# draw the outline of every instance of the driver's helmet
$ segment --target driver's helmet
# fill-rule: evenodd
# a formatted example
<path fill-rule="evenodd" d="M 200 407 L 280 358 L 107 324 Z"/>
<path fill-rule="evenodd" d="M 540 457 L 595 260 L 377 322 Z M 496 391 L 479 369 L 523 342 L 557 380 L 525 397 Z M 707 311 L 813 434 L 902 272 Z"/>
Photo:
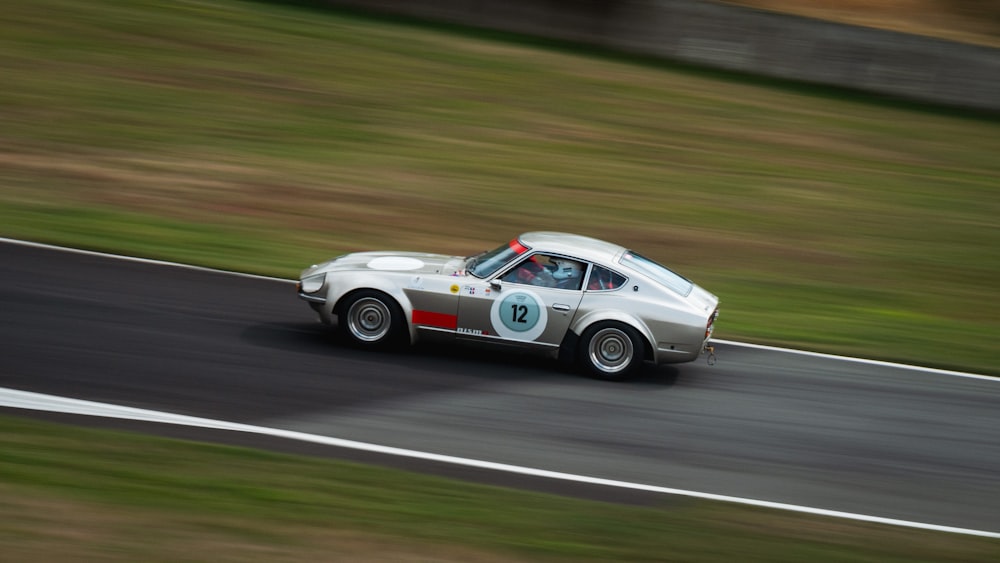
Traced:
<path fill-rule="evenodd" d="M 582 275 L 582 269 L 580 263 L 572 260 L 560 259 L 556 258 L 551 261 L 556 266 L 556 270 L 552 274 L 553 278 L 560 280 L 564 280 L 580 278 Z"/>

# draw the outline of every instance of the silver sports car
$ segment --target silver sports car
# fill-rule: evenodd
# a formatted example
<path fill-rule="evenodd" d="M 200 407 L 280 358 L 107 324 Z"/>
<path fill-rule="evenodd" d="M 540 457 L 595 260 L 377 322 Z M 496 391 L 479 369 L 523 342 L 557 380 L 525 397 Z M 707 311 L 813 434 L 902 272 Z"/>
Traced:
<path fill-rule="evenodd" d="M 298 285 L 299 296 L 310 304 L 324 324 L 336 325 L 352 343 L 364 347 L 377 347 L 432 338 L 486 342 L 540 351 L 578 362 L 587 373 L 605 379 L 622 379 L 638 371 L 644 362 L 673 363 L 693 361 L 707 348 L 718 313 L 719 298 L 669 269 L 625 247 L 583 236 L 553 232 L 527 232 L 490 251 L 467 257 L 408 252 L 359 252 L 345 255 L 303 270 Z"/>

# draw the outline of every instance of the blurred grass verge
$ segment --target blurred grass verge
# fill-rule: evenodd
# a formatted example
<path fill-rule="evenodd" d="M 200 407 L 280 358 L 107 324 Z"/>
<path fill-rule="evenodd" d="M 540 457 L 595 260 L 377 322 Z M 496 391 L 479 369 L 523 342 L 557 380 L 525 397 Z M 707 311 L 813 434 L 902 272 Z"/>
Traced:
<path fill-rule="evenodd" d="M 655 506 L 627 506 L 505 489 L 349 463 L 52 424 L 0 415 L 0 540 L 5 560 L 142 561 L 293 561 L 316 560 L 373 561 L 770 561 L 774 562 L 829 561 L 995 561 L 1000 554 L 998 540 L 857 522 L 666 496 Z"/>
<path fill-rule="evenodd" d="M 1000 120 L 813 88 L 785 87 L 779 83 L 562 48 L 551 50 L 515 38 L 375 19 L 288 3 L 213 1 L 41 0 L 8 6 L 0 23 L 0 187 L 0 235 L 288 277 L 310 263 L 353 249 L 395 248 L 464 254 L 482 250 L 525 230 L 565 230 L 621 242 L 665 262 L 721 296 L 724 307 L 716 336 L 1000 375 L 994 343 L 999 339 L 1000 211 Z"/>

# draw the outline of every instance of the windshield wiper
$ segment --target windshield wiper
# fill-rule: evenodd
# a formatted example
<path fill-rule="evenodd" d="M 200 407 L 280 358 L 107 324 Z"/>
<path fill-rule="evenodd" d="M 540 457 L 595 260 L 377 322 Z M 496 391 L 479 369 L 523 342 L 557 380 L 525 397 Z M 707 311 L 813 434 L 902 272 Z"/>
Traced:
<path fill-rule="evenodd" d="M 489 251 L 482 251 L 482 252 L 472 255 L 466 258 L 466 262 L 465 269 L 467 271 L 472 270 L 478 263 L 478 259 L 487 253 Z"/>

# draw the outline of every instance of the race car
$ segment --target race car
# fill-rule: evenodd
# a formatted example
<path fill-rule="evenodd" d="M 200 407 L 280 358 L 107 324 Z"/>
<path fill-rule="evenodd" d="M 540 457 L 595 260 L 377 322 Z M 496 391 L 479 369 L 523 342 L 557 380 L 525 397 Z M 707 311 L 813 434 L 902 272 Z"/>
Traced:
<path fill-rule="evenodd" d="M 465 257 L 429 253 L 376 251 L 350 253 L 304 269 L 297 285 L 298 295 L 318 313 L 320 321 L 336 328 L 352 343 L 360 347 L 379 348 L 431 339 L 483 342 L 535 351 L 575 362 L 590 376 L 617 381 L 636 374 L 646 362 L 657 364 L 690 362 L 709 349 L 720 299 L 674 271 L 623 246 L 580 235 L 555 232 L 527 232 L 489 251 Z"/>

